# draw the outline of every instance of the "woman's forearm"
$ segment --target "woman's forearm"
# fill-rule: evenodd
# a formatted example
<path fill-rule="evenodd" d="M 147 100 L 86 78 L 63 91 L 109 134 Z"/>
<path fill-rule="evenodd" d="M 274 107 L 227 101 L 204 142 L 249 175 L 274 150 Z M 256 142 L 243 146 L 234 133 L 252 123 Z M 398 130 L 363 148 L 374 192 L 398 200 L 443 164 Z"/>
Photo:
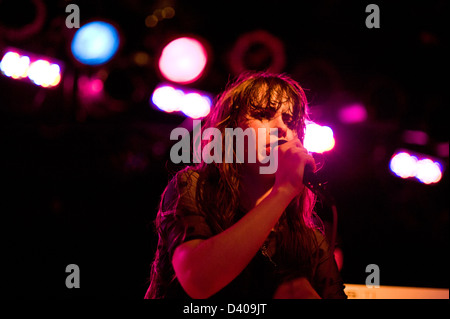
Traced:
<path fill-rule="evenodd" d="M 291 192 L 280 189 L 273 190 L 259 204 L 245 215 L 236 223 L 225 231 L 206 240 L 194 240 L 182 244 L 176 249 L 172 260 L 174 269 L 179 281 L 187 293 L 194 298 L 207 298 L 222 289 L 241 273 L 257 252 L 293 197 Z"/>

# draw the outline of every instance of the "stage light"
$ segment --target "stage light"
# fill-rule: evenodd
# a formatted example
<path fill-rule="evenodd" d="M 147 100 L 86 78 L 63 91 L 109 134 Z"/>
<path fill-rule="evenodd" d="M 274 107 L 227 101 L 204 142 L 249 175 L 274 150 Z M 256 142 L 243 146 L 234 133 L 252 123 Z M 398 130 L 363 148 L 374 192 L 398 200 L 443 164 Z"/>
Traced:
<path fill-rule="evenodd" d="M 102 97 L 104 85 L 102 80 L 96 76 L 89 77 L 85 75 L 81 75 L 78 80 L 78 92 L 80 96 L 84 102 L 92 101 L 100 99 Z"/>
<path fill-rule="evenodd" d="M 358 123 L 363 122 L 367 119 L 368 116 L 366 108 L 362 104 L 358 103 L 354 103 L 343 107 L 339 110 L 338 115 L 339 118 L 341 122 L 348 124 Z"/>
<path fill-rule="evenodd" d="M 441 142 L 436 144 L 435 148 L 437 156 L 441 158 L 448 158 L 449 156 L 449 142 Z"/>
<path fill-rule="evenodd" d="M 45 87 L 54 86 L 58 84 L 61 78 L 60 73 L 60 67 L 56 64 L 52 64 L 45 60 L 38 60 L 30 64 L 28 71 L 28 78 L 36 84 Z"/>
<path fill-rule="evenodd" d="M 427 133 L 422 131 L 412 130 L 405 130 L 403 133 L 403 141 L 410 144 L 422 145 L 426 145 L 429 141 L 429 137 Z"/>
<path fill-rule="evenodd" d="M 330 150 L 334 148 L 335 144 L 335 140 L 333 134 L 333 132 L 331 128 L 327 126 L 322 126 L 313 122 L 309 121 L 306 125 L 304 142 L 303 144 L 306 149 L 310 152 L 318 153 L 322 153 Z"/>
<path fill-rule="evenodd" d="M 204 117 L 209 113 L 211 105 L 211 98 L 205 93 L 197 91 L 178 88 L 170 85 L 161 85 L 154 90 L 150 101 L 161 110 L 170 113 L 179 111 L 187 116 L 195 119 Z"/>
<path fill-rule="evenodd" d="M 109 61 L 116 53 L 119 47 L 120 41 L 119 33 L 115 27 L 108 23 L 103 21 L 95 21 L 86 24 L 79 29 L 77 31 L 72 39 L 71 48 L 72 53 L 76 60 L 84 64 L 95 66 L 103 64 Z"/>
<path fill-rule="evenodd" d="M 159 59 L 159 68 L 162 75 L 167 79 L 171 81 L 183 84 L 192 83 L 200 78 L 206 66 L 208 57 L 206 49 L 201 42 L 193 38 L 183 37 L 174 40 L 165 46 Z"/>
<path fill-rule="evenodd" d="M 184 95 L 183 101 L 183 105 L 181 111 L 189 117 L 196 119 L 201 118 L 205 116 L 209 113 L 211 104 L 211 100 L 207 97 L 201 95 L 197 93 L 188 93 Z"/>
<path fill-rule="evenodd" d="M 3 57 L 0 63 L 0 69 L 4 75 L 17 79 L 23 78 L 27 76 L 29 66 L 30 62 L 30 58 L 27 56 L 22 56 L 15 52 L 9 51 Z"/>
<path fill-rule="evenodd" d="M 425 184 L 429 184 L 436 183 L 440 181 L 442 177 L 442 169 L 440 164 L 429 159 L 424 159 L 417 162 L 417 171 L 416 178 L 421 182 Z"/>
<path fill-rule="evenodd" d="M 169 113 L 181 110 L 182 103 L 182 99 L 184 95 L 183 91 L 170 86 L 160 86 L 162 87 L 156 88 L 152 95 L 152 100 L 153 104 L 157 106 L 161 110 Z"/>
<path fill-rule="evenodd" d="M 391 159 L 390 164 L 390 169 L 393 173 L 402 178 L 407 178 L 415 176 L 417 171 L 417 164 L 418 160 L 416 156 L 412 156 L 408 153 L 404 152 L 396 153 Z"/>
<path fill-rule="evenodd" d="M 390 161 L 390 170 L 396 175 L 402 178 L 415 178 L 422 183 L 427 184 L 431 184 L 439 182 L 442 177 L 443 168 L 441 163 L 421 154 L 410 154 L 411 152 L 402 151 L 394 153 Z"/>
<path fill-rule="evenodd" d="M 61 66 L 57 63 L 50 62 L 48 58 L 37 58 L 30 54 L 18 53 L 18 49 L 13 51 L 7 51 L 4 55 L 0 63 L 0 71 L 6 76 L 15 79 L 22 79 L 27 78 L 37 85 L 44 87 L 53 87 L 58 85 L 61 79 Z"/>

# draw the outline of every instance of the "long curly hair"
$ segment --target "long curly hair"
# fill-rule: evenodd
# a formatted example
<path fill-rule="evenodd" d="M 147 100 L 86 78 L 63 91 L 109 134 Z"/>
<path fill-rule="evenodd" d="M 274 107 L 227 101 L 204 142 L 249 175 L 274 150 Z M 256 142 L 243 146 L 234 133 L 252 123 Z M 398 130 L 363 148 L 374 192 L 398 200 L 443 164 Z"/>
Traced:
<path fill-rule="evenodd" d="M 277 110 L 286 102 L 293 106 L 292 119 L 289 124 L 289 128 L 296 131 L 298 137 L 303 143 L 305 127 L 305 121 L 308 117 L 306 96 L 300 85 L 287 75 L 262 72 L 247 72 L 230 82 L 222 93 L 216 97 L 212 110 L 202 122 L 202 128 L 215 127 L 222 133 L 222 149 L 225 150 L 225 128 L 237 128 L 241 120 L 249 116 L 257 119 L 263 111 L 268 109 Z M 276 271 L 287 280 L 291 277 L 303 276 L 311 279 L 317 262 L 317 243 L 314 234 L 319 219 L 314 211 L 315 195 L 307 188 L 289 204 L 279 221 L 276 236 L 276 253 L 279 266 Z M 201 162 L 196 165 L 187 167 L 178 173 L 195 172 L 196 176 L 195 209 L 202 214 L 214 234 L 220 233 L 235 223 L 242 215 L 238 214 L 240 207 L 240 181 L 243 165 L 234 159 L 230 164 L 224 160 L 220 163 L 209 163 Z M 177 245 L 183 241 L 183 234 L 176 238 L 169 238 L 161 228 L 164 217 L 175 213 L 177 204 L 177 195 L 169 203 L 165 203 L 163 194 L 155 224 L 159 239 L 155 258 L 152 264 L 149 289 L 147 293 L 147 298 L 163 298 L 166 287 L 176 279 L 171 263 L 171 256 L 167 253 L 173 245 Z M 209 143 L 200 138 L 201 134 L 194 137 L 194 150 Z"/>

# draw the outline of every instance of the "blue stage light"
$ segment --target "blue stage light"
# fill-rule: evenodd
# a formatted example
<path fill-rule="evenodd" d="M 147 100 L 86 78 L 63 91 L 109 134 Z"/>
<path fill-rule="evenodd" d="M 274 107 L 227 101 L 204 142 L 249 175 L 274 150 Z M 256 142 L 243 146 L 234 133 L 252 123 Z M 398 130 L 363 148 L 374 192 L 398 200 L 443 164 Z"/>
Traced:
<path fill-rule="evenodd" d="M 89 65 L 99 65 L 107 62 L 113 57 L 119 48 L 120 38 L 118 31 L 109 23 L 101 21 L 94 21 L 82 26 L 74 35 L 71 45 L 71 50 L 74 57 L 81 63 Z"/>

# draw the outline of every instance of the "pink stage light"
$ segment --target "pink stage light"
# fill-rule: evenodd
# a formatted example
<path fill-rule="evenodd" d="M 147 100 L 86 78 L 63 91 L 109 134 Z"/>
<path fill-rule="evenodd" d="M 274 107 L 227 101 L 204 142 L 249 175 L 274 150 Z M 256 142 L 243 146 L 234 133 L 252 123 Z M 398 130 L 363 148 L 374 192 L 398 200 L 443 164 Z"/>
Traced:
<path fill-rule="evenodd" d="M 443 170 L 442 165 L 438 162 L 419 154 L 412 155 L 407 152 L 396 152 L 392 157 L 390 163 L 390 170 L 396 175 L 404 179 L 409 178 L 415 178 L 422 183 L 427 184 L 431 184 L 439 182 L 441 179 Z"/>
<path fill-rule="evenodd" d="M 412 130 L 407 130 L 403 132 L 403 140 L 408 143 L 410 144 L 425 145 L 429 142 L 429 138 L 428 134 L 422 131 Z"/>
<path fill-rule="evenodd" d="M 185 37 L 174 40 L 164 47 L 159 60 L 159 68 L 163 76 L 167 79 L 174 82 L 185 84 L 191 83 L 200 78 L 205 68 L 207 61 L 207 53 L 203 45 L 196 39 Z"/>
<path fill-rule="evenodd" d="M 195 119 L 204 117 L 209 113 L 212 102 L 210 97 L 205 94 L 191 90 L 189 91 L 168 85 L 163 85 L 156 88 L 153 93 L 151 99 L 152 103 L 161 110 L 167 112 L 178 112 L 180 111 L 187 116 Z"/>
<path fill-rule="evenodd" d="M 339 110 L 338 115 L 339 118 L 341 122 L 349 124 L 356 123 L 364 122 L 367 118 L 368 116 L 366 108 L 362 104 L 358 103 L 354 103 L 344 107 Z"/>
<path fill-rule="evenodd" d="M 102 80 L 101 79 L 94 76 L 95 77 L 89 77 L 85 75 L 83 75 L 79 77 L 78 82 L 78 86 L 79 90 L 78 91 L 83 100 L 87 101 L 91 101 L 99 99 L 102 95 L 103 93 L 103 89 L 104 85 Z"/>
<path fill-rule="evenodd" d="M 56 63 L 52 63 L 45 59 L 34 59 L 28 55 L 20 54 L 14 51 L 7 51 L 0 62 L 0 71 L 6 76 L 15 79 L 20 79 L 27 78 L 35 84 L 44 87 L 53 87 L 58 85 L 61 79 L 61 67 Z"/>
<path fill-rule="evenodd" d="M 304 142 L 303 144 L 306 149 L 310 152 L 318 153 L 322 153 L 330 150 L 334 148 L 335 144 L 335 140 L 333 134 L 333 132 L 331 128 L 327 126 L 322 126 L 317 124 L 313 122 L 308 122 L 306 125 Z"/>

